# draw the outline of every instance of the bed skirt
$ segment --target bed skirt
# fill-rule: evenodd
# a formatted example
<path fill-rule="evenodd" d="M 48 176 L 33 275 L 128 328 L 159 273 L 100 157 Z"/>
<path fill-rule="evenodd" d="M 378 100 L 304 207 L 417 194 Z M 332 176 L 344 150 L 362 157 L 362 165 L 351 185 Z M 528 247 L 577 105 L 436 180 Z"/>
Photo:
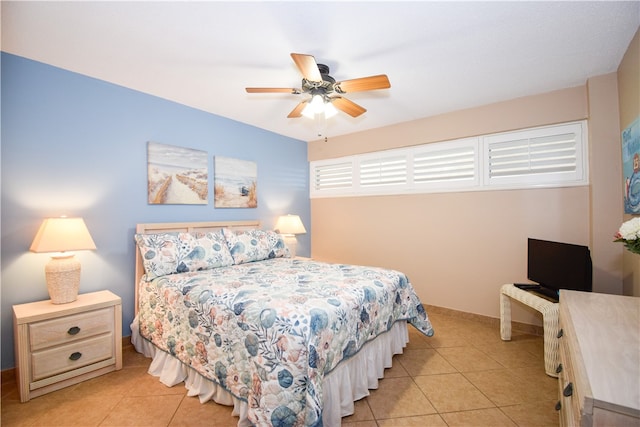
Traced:
<path fill-rule="evenodd" d="M 354 402 L 369 395 L 369 390 L 378 388 L 378 379 L 383 378 L 385 368 L 391 368 L 393 355 L 402 353 L 409 339 L 406 321 L 397 321 L 389 331 L 379 336 L 375 340 L 368 343 L 357 353 L 349 359 L 343 361 L 330 373 L 325 377 L 322 384 L 323 392 L 323 425 L 329 427 L 340 426 L 342 417 L 354 414 Z M 172 356 L 162 351 L 156 351 L 156 347 L 140 335 L 137 319 L 131 324 L 132 335 L 131 340 L 136 350 L 152 360 L 148 373 L 159 378 L 162 383 L 171 387 L 184 381 L 188 396 L 198 396 L 201 403 L 212 400 L 219 404 L 233 407 L 233 415 L 239 417 L 238 427 L 248 427 L 252 425 L 247 417 L 248 403 L 236 398 L 212 381 L 207 379 Z"/>

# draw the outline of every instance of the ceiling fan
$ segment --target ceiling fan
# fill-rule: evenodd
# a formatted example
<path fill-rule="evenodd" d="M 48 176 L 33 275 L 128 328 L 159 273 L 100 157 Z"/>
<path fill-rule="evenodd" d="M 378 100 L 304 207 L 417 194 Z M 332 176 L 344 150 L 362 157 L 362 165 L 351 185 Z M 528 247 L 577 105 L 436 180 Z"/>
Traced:
<path fill-rule="evenodd" d="M 288 118 L 296 118 L 303 115 L 306 108 L 319 104 L 322 108 L 327 103 L 353 117 L 357 117 L 367 111 L 363 107 L 341 96 L 342 94 L 356 92 L 390 88 L 390 83 L 386 75 L 378 75 L 336 82 L 334 78 L 329 75 L 329 66 L 322 64 L 318 64 L 313 55 L 291 53 L 291 57 L 303 76 L 301 88 L 274 88 L 252 87 L 245 88 L 248 93 L 271 93 L 310 94 L 309 98 L 301 102 L 289 113 Z"/>

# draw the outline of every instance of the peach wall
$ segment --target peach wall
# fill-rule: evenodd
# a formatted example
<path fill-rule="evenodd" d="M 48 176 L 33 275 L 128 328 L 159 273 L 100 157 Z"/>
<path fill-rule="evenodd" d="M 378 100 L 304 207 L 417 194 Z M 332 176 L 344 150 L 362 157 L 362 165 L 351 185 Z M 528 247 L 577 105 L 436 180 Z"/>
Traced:
<path fill-rule="evenodd" d="M 426 304 L 499 318 L 499 290 L 503 283 L 526 281 L 526 237 L 532 237 L 591 245 L 592 206 L 600 206 L 593 202 L 590 186 L 566 188 L 448 193 L 370 197 L 311 199 L 312 257 L 323 260 L 385 266 L 405 272 Z M 309 160 L 316 160 L 377 150 L 394 148 L 589 118 L 591 105 L 586 85 L 399 124 L 322 141 L 309 142 Z M 513 319 L 524 323 L 541 324 L 539 314 L 514 303 Z M 615 287 L 616 271 L 608 262 L 604 269 Z M 610 79 L 594 82 L 594 90 L 605 91 Z M 610 99 L 604 96 L 593 101 L 595 106 L 606 106 Z M 602 227 L 618 229 L 617 221 Z"/>
<path fill-rule="evenodd" d="M 617 77 L 615 73 L 590 78 L 587 83 L 589 106 L 589 125 L 591 190 L 591 239 L 590 246 L 594 263 L 593 279 L 598 292 L 617 294 L 622 294 L 622 245 L 613 241 L 613 236 L 620 226 L 620 219 L 623 209 L 623 192 L 620 183 L 622 174 L 621 153 L 621 141 L 619 123 Z"/>
<path fill-rule="evenodd" d="M 499 287 L 505 283 L 526 281 L 526 239 L 530 236 L 544 239 L 569 241 L 588 245 L 588 187 L 574 187 L 569 189 L 540 189 L 521 191 L 503 191 L 431 194 L 312 200 L 312 256 L 322 260 L 380 266 L 397 269 L 406 273 L 424 303 L 494 317 L 499 317 Z M 537 324 L 536 316 L 530 313 L 525 317 L 518 317 L 521 322 Z M 514 306 L 514 319 L 518 309 Z"/>
<path fill-rule="evenodd" d="M 428 304 L 494 317 L 499 317 L 499 289 L 503 283 L 526 281 L 526 238 L 530 236 L 585 244 L 589 244 L 589 187 L 575 187 L 570 189 L 543 189 L 520 191 L 493 191 L 375 197 L 312 199 L 312 256 L 319 259 L 384 266 L 401 270 L 408 275 L 421 298 Z M 439 141 L 588 118 L 588 105 L 585 87 L 577 87 L 446 114 L 323 141 L 312 142 L 309 146 L 309 160 L 328 158 L 368 151 Z M 514 319 L 526 323 L 540 324 L 537 314 L 516 306 L 513 313 Z"/>
<path fill-rule="evenodd" d="M 640 116 L 640 31 L 638 31 L 633 38 L 619 67 L 617 75 L 618 79 L 619 103 L 619 109 L 620 113 L 619 124 L 621 130 L 629 126 L 636 118 Z M 624 251 L 623 258 L 623 293 L 627 295 L 640 296 L 640 256 Z M 632 217 L 628 215 L 624 215 L 620 220 L 627 220 Z M 619 184 L 621 189 L 623 184 L 621 174 Z"/>

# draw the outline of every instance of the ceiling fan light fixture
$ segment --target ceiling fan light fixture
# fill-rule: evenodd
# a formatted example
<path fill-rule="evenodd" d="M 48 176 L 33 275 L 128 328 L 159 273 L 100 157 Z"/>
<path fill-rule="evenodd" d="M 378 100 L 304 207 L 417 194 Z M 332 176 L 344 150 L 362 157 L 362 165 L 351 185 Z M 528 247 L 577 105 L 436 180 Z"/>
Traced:
<path fill-rule="evenodd" d="M 325 99 L 324 95 L 316 94 L 310 100 L 302 111 L 301 114 L 305 117 L 312 119 L 316 118 L 319 115 L 324 116 L 324 118 L 328 118 L 332 117 L 337 114 L 337 110 L 332 104 L 329 100 Z"/>
<path fill-rule="evenodd" d="M 338 113 L 338 111 L 333 104 L 329 101 L 324 104 L 324 110 L 325 118 L 330 118 L 334 116 Z"/>

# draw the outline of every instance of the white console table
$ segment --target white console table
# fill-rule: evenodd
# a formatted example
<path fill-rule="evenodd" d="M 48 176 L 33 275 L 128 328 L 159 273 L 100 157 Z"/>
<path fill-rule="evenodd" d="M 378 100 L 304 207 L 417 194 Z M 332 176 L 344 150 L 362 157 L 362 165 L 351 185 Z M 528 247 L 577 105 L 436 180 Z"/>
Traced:
<path fill-rule="evenodd" d="M 558 377 L 557 369 L 559 362 L 559 340 L 558 336 L 559 328 L 559 307 L 558 303 L 553 302 L 535 294 L 522 290 L 511 284 L 506 284 L 502 286 L 500 296 L 500 311 L 501 339 L 507 341 L 511 339 L 511 299 L 514 299 L 542 313 L 543 318 L 544 340 L 544 353 L 545 371 L 547 375 L 554 377 Z"/>

